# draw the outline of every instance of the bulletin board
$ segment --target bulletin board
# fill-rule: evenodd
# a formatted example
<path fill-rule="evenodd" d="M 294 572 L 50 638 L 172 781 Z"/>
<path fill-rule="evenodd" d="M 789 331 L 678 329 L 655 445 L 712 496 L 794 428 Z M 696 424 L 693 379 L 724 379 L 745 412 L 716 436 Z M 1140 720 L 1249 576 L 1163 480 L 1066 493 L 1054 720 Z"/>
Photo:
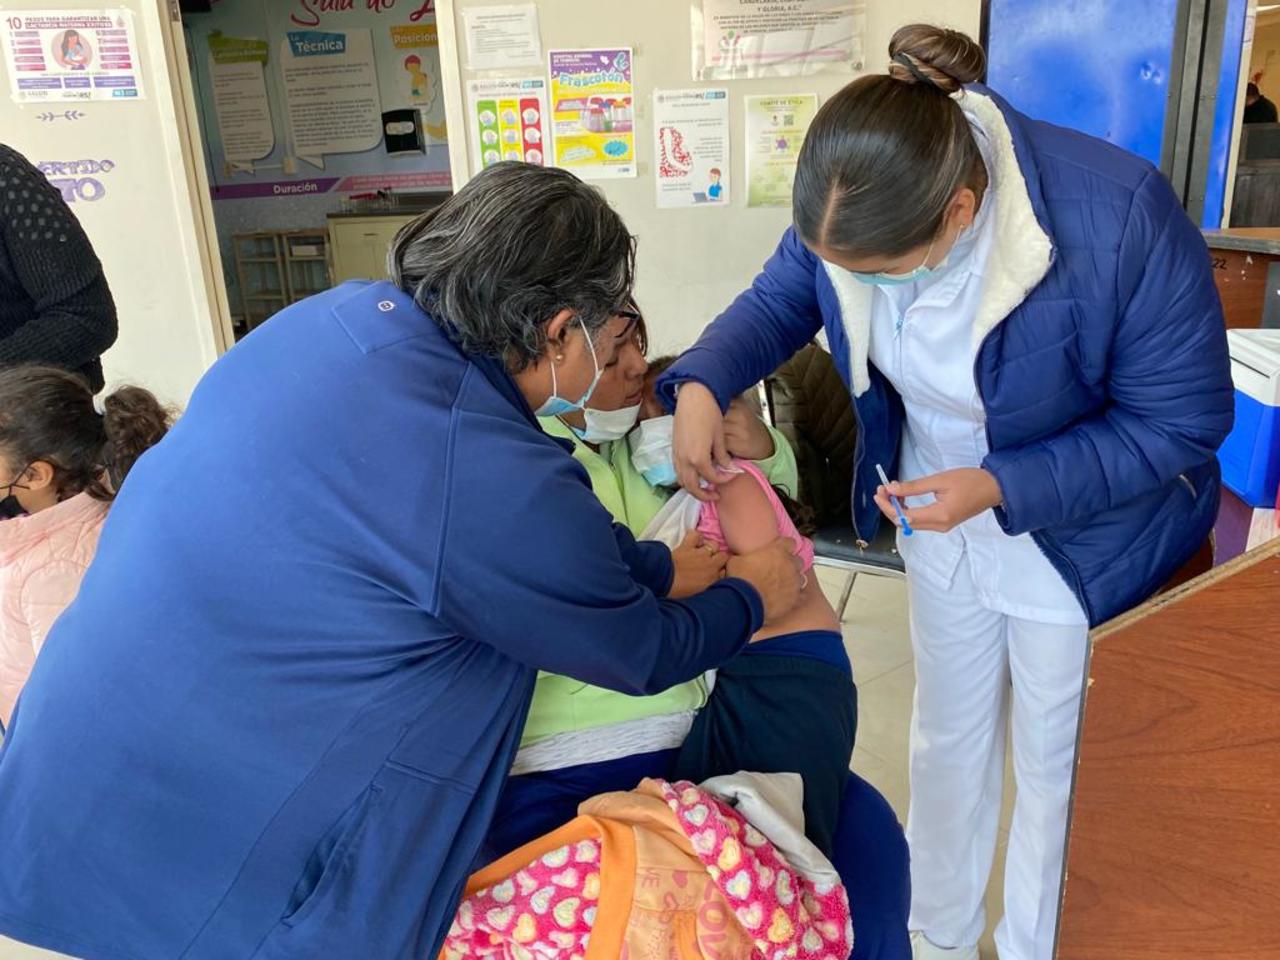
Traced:
<path fill-rule="evenodd" d="M 397 192 L 447 190 L 450 184 L 436 22 L 432 2 L 321 3 L 316 0 L 219 0 L 209 12 L 186 16 L 187 38 L 214 199 L 289 198 L 393 189 Z"/>
<path fill-rule="evenodd" d="M 540 69 L 472 70 L 467 57 L 463 11 L 492 6 L 491 0 L 436 0 L 442 71 L 449 127 L 458 130 L 468 128 L 467 84 L 504 77 L 547 77 L 546 54 L 552 50 L 630 50 L 635 175 L 589 181 L 605 193 L 638 239 L 637 296 L 652 332 L 653 355 L 685 348 L 750 282 L 790 224 L 790 207 L 749 207 L 745 162 L 746 98 L 816 94 L 820 103 L 857 75 L 851 72 L 784 78 L 694 80 L 690 0 L 646 0 L 642 3 L 600 3 L 595 0 L 558 0 L 536 4 L 544 65 Z M 674 149 L 667 141 L 655 145 L 654 91 L 727 90 L 729 118 L 728 167 L 718 164 L 720 176 L 706 175 L 698 191 L 708 201 L 694 205 L 660 206 L 655 182 L 661 158 L 654 155 L 661 149 Z M 867 70 L 884 70 L 889 38 L 898 27 L 911 22 L 938 22 L 978 36 L 981 0 L 901 0 L 892 4 L 868 0 L 863 44 Z M 465 183 L 474 168 L 476 146 L 468 136 L 455 136 L 449 141 L 455 190 Z"/>

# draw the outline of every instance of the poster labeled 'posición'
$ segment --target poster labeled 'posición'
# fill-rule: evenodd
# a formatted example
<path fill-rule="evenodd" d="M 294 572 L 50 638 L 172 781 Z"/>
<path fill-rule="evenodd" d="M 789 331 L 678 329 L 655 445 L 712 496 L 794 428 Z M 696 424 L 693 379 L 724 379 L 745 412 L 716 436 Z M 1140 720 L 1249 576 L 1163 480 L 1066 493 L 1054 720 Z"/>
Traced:
<path fill-rule="evenodd" d="M 552 117 L 554 136 L 554 165 L 572 171 L 584 179 L 610 179 L 636 176 L 634 132 L 633 75 L 632 52 L 630 48 L 554 50 L 549 53 Z"/>
<path fill-rule="evenodd" d="M 727 206 L 730 196 L 729 141 L 729 102 L 727 88 L 660 90 L 654 91 L 655 179 L 657 207 L 663 208 Z"/>
<path fill-rule="evenodd" d="M 89 100 L 118 101 L 143 97 L 140 65 L 131 12 L 123 10 L 17 11 L 0 14 L 12 98 L 18 102 L 83 101 Z"/>

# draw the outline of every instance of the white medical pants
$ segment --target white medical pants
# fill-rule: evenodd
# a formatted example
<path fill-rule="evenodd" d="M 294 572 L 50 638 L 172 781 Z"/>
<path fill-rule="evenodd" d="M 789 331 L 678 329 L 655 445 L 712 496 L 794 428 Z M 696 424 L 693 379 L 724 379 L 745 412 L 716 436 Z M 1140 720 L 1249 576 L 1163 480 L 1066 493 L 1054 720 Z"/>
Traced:
<path fill-rule="evenodd" d="M 1087 627 L 1039 623 L 993 611 L 980 600 L 968 562 L 961 562 L 948 583 L 924 567 L 909 574 L 910 625 L 917 679 L 910 742 L 910 809 L 907 831 L 911 854 L 912 906 L 910 926 L 941 948 L 978 944 L 986 925 L 984 898 L 997 841 L 1004 779 L 1007 718 L 1012 715 L 1016 801 L 1009 839 L 1004 892 L 1005 917 L 995 936 L 1001 960 L 1052 960 L 1069 803 L 1087 646 Z"/>

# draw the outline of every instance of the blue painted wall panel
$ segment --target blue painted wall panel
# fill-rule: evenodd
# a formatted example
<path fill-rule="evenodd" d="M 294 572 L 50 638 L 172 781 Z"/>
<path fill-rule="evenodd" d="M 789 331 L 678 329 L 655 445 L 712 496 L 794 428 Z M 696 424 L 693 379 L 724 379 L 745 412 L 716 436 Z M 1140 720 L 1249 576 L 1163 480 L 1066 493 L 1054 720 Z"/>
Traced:
<path fill-rule="evenodd" d="M 1204 209 L 1201 226 L 1207 229 L 1216 229 L 1222 225 L 1226 180 L 1234 130 L 1237 86 L 1239 78 L 1247 0 L 1230 0 L 1225 27 L 1221 66 L 1218 79 L 1218 97 L 1216 105 Z"/>
<path fill-rule="evenodd" d="M 990 86 L 1028 115 L 1096 135 L 1159 164 L 1178 0 L 991 0 L 988 46 Z"/>

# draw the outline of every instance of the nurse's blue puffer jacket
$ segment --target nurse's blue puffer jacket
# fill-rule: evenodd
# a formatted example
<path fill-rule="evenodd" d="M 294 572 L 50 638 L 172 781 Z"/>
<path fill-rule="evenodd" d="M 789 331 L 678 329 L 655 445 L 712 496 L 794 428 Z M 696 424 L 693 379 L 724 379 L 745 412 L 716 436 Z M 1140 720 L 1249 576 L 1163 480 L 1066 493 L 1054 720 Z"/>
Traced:
<path fill-rule="evenodd" d="M 1011 536 L 1029 532 L 1075 593 L 1093 625 L 1103 622 L 1153 594 L 1204 543 L 1214 523 L 1221 487 L 1215 452 L 1232 425 L 1233 395 L 1223 318 L 1204 241 L 1160 173 L 1143 160 L 1093 138 L 1023 116 L 986 88 L 975 84 L 962 94 L 961 104 L 986 132 L 992 144 L 997 226 L 986 286 L 974 327 L 976 384 L 986 411 L 990 453 L 983 465 L 997 477 L 1005 496 L 998 520 Z M 903 422 L 902 400 L 867 359 L 872 288 L 816 257 L 790 229 L 756 280 L 704 333 L 659 384 L 669 404 L 680 381 L 701 381 L 722 403 L 761 378 L 824 329 L 836 364 L 852 391 L 859 428 L 851 506 L 860 536 L 871 540 L 882 518 L 872 498 L 878 482 L 874 464 L 896 464 Z"/>
<path fill-rule="evenodd" d="M 431 960 L 439 948 L 515 754 L 538 667 L 625 692 L 650 693 L 689 679 L 735 655 L 763 619 L 758 594 L 741 581 L 725 581 L 688 602 L 659 601 L 673 577 L 669 551 L 614 527 L 569 450 L 543 433 L 511 379 L 494 363 L 464 356 L 411 300 L 390 284 L 344 286 L 290 308 L 253 333 L 211 369 L 169 437 L 139 461 L 114 505 L 79 595 L 50 633 L 0 752 L 0 933 L 89 960 L 316 960 Z"/>

